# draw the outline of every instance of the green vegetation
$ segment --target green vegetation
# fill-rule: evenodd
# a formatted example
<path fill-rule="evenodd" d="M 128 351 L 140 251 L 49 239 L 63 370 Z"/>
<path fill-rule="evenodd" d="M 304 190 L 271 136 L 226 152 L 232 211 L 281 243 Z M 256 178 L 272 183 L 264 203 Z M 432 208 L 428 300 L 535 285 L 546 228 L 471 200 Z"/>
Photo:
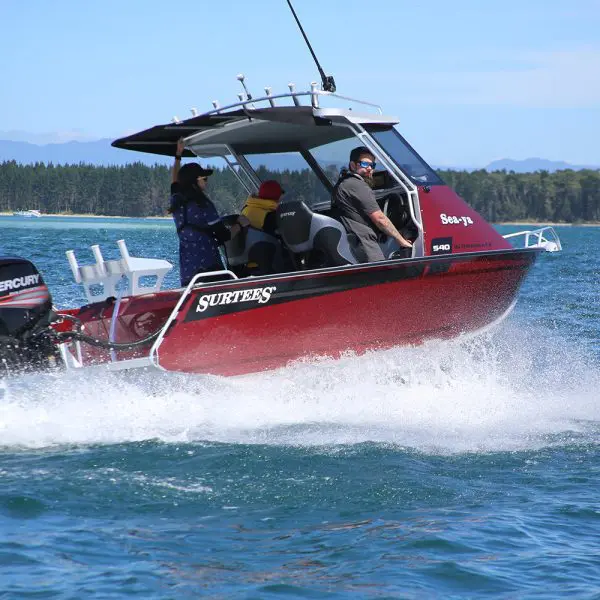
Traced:
<path fill-rule="evenodd" d="M 484 218 L 491 222 L 499 222 L 528 220 L 540 222 L 563 222 L 567 223 L 588 222 L 600 222 L 600 170 L 565 170 L 549 173 L 545 171 L 518 174 L 513 172 L 499 171 L 490 173 L 482 170 L 472 172 L 458 171 L 439 171 L 440 176 Z"/>
<path fill-rule="evenodd" d="M 51 164 L 20 165 L 13 161 L 0 163 L 0 212 L 31 209 L 38 209 L 45 213 L 88 214 L 139 217 L 164 215 L 168 204 L 170 176 L 170 168 L 159 164 L 151 167 L 136 163 L 122 167 L 98 167 L 86 165 L 55 166 Z M 438 172 L 449 185 L 486 219 L 492 222 L 526 220 L 573 223 L 580 222 L 600 222 L 600 171 L 593 170 L 546 172 L 519 174 L 504 171 L 489 173 L 483 170 L 471 172 L 450 170 Z M 245 196 L 238 181 L 228 169 L 217 169 L 210 181 L 209 193 L 223 214 L 237 212 Z M 323 199 L 323 189 L 311 172 L 305 171 L 285 171 L 275 174 L 291 197 L 301 195 L 308 199 Z"/>

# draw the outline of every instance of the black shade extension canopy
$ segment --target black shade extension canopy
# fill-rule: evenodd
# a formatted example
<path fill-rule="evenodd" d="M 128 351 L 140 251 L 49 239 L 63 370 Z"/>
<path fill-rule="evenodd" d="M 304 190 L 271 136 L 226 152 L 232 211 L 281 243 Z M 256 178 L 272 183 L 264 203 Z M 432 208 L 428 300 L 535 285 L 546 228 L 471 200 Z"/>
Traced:
<path fill-rule="evenodd" d="M 248 121 L 255 120 L 259 121 L 312 127 L 317 126 L 330 125 L 329 121 L 314 116 L 312 106 L 284 106 L 277 107 L 254 109 L 240 109 L 225 113 L 218 113 L 193 117 L 178 123 L 171 123 L 159 125 L 125 137 L 120 138 L 112 142 L 112 146 L 123 149 L 169 156 L 174 156 L 176 152 L 177 141 L 183 137 L 188 137 L 199 132 L 223 127 L 224 125 L 240 121 Z M 184 157 L 194 157 L 193 153 L 186 149 L 183 154 Z"/>

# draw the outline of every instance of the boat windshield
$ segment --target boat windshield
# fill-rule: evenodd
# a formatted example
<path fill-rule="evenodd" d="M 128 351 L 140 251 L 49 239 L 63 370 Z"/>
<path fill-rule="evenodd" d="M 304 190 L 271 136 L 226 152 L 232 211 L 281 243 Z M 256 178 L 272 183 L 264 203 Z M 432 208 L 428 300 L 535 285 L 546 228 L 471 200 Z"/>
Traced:
<path fill-rule="evenodd" d="M 440 185 L 444 183 L 435 172 L 414 150 L 398 132 L 396 129 L 390 126 L 374 125 L 364 125 L 365 130 L 369 133 L 386 152 L 410 179 L 417 185 Z"/>
<path fill-rule="evenodd" d="M 315 147 L 310 150 L 310 153 L 333 186 L 336 183 L 340 175 L 341 170 L 348 167 L 350 153 L 353 148 L 361 145 L 360 138 L 352 137 L 332 142 Z"/>
<path fill-rule="evenodd" d="M 214 176 L 208 178 L 207 193 L 220 215 L 237 214 L 248 195 L 246 190 L 251 188 L 252 182 L 243 169 L 235 163 L 235 158 L 230 155 L 225 157 L 215 156 L 206 159 L 205 166 L 214 169 Z"/>
<path fill-rule="evenodd" d="M 255 154 L 247 154 L 243 156 L 254 170 L 261 181 L 272 179 L 277 180 L 285 191 L 285 198 L 292 198 L 305 201 L 307 205 L 312 207 L 330 201 L 330 192 L 314 172 L 300 152 L 285 152 L 283 153 Z"/>

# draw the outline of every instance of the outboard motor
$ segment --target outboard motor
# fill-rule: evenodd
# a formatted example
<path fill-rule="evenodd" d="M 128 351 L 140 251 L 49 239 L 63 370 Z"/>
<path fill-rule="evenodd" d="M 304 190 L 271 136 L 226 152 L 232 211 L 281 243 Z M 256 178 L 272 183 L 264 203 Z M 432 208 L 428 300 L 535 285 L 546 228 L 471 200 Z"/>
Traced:
<path fill-rule="evenodd" d="M 340 266 L 359 263 L 351 247 L 349 237 L 343 225 L 336 219 L 314 212 L 301 200 L 279 202 L 277 209 L 277 220 L 279 232 L 286 245 L 292 253 L 306 258 L 305 267 L 310 268 Z"/>
<path fill-rule="evenodd" d="M 0 257 L 0 379 L 7 374 L 31 371 L 46 370 L 55 366 L 59 358 L 59 351 L 54 339 L 54 332 L 50 325 L 55 316 L 49 291 L 36 267 L 27 260 L 15 257 Z"/>

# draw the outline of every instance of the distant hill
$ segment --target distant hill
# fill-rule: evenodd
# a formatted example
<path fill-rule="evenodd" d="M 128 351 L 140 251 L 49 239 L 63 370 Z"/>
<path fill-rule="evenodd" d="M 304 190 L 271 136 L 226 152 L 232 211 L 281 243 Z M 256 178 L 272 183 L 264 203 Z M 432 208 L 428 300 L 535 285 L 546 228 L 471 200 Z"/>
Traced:
<path fill-rule="evenodd" d="M 499 170 L 513 171 L 517 173 L 523 173 L 539 171 L 545 171 L 552 172 L 569 169 L 573 170 L 592 169 L 599 169 L 600 166 L 596 166 L 588 165 L 584 166 L 580 165 L 573 165 L 563 161 L 554 161 L 538 158 L 529 158 L 523 160 L 503 159 L 494 161 L 486 166 L 484 170 L 491 171 L 501 171 Z"/>
<path fill-rule="evenodd" d="M 172 158 L 138 152 L 132 152 L 111 147 L 111 139 L 103 139 L 94 141 L 71 141 L 63 143 L 35 144 L 23 141 L 0 140 L 0 162 L 14 160 L 22 164 L 32 164 L 38 162 L 60 165 L 85 163 L 99 166 L 122 165 L 139 162 L 149 166 L 156 164 L 171 164 Z M 589 168 L 599 170 L 600 166 L 589 166 L 574 165 L 561 161 L 554 161 L 538 158 L 529 158 L 524 160 L 503 159 L 492 162 L 483 168 L 488 171 L 506 170 L 522 173 L 544 170 L 551 172 L 564 169 L 579 170 Z M 272 160 L 271 168 L 275 170 L 296 169 L 306 168 L 305 160 L 292 156 L 282 156 Z M 476 167 L 443 166 L 445 167 L 433 167 L 437 170 L 476 170 Z"/>
<path fill-rule="evenodd" d="M 22 164 L 30 164 L 38 162 L 60 165 L 86 163 L 100 166 L 123 165 L 135 162 L 141 162 L 146 165 L 163 164 L 171 163 L 171 158 L 137 152 L 132 152 L 111 147 L 111 139 L 101 139 L 101 140 L 85 142 L 72 141 L 64 143 L 54 143 L 39 145 L 21 141 L 0 140 L 0 162 L 14 160 Z"/>

